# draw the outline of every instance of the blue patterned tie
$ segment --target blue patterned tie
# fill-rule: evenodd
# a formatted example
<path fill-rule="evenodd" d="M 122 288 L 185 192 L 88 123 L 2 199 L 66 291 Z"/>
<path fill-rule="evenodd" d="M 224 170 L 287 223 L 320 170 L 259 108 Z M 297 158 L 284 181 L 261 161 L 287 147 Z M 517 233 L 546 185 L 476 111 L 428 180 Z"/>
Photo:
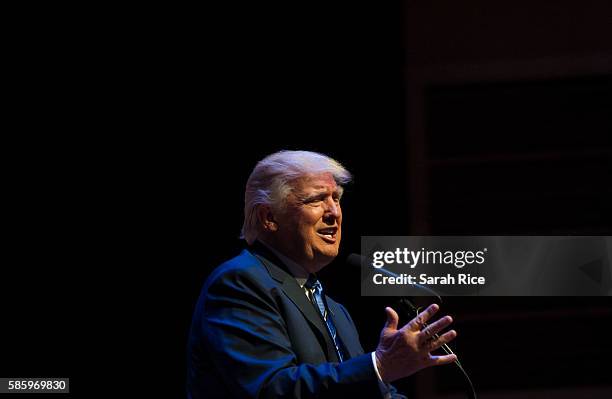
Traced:
<path fill-rule="evenodd" d="M 337 336 L 337 332 L 332 320 L 331 317 L 328 317 L 328 313 L 323 300 L 322 287 L 321 283 L 318 281 L 314 275 L 310 275 L 306 283 L 305 282 L 305 287 L 311 291 L 313 295 L 314 301 L 323 319 L 326 323 L 329 333 L 334 343 L 337 354 L 341 363 L 344 359 L 343 358 L 342 351 L 339 344 L 341 339 Z"/>

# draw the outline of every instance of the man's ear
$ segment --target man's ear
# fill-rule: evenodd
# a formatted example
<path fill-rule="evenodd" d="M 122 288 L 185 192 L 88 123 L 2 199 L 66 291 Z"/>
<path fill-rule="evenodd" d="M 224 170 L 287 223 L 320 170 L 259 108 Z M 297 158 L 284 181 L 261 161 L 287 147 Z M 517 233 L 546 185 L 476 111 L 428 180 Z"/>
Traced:
<path fill-rule="evenodd" d="M 260 205 L 257 209 L 257 214 L 258 220 L 263 229 L 267 232 L 274 232 L 278 230 L 278 224 L 275 219 L 270 206 L 268 205 Z"/>

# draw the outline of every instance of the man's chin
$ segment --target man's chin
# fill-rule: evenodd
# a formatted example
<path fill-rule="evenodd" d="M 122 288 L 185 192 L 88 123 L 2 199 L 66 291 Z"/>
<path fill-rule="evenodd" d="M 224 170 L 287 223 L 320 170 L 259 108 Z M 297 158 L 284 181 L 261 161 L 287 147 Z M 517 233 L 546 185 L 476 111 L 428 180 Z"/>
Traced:
<path fill-rule="evenodd" d="M 337 257 L 339 252 L 338 247 L 334 247 L 330 248 L 317 248 L 317 251 L 315 252 L 315 256 L 319 262 L 317 262 L 325 265 L 323 266 L 325 266 L 330 263 Z"/>

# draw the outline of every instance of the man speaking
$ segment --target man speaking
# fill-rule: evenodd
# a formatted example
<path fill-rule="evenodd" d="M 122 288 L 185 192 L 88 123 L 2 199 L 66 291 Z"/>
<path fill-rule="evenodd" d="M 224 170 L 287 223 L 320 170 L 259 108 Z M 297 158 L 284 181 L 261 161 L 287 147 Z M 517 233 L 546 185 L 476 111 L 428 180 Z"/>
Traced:
<path fill-rule="evenodd" d="M 439 335 L 452 321 L 448 315 L 427 326 L 424 325 L 438 310 L 438 305 L 432 305 L 403 327 L 398 326 L 398 315 L 392 308 L 386 308 L 387 319 L 375 352 L 364 353 L 353 321 L 345 308 L 327 296 L 315 274 L 337 257 L 342 233 L 342 213 L 340 202 L 344 186 L 351 178 L 349 172 L 337 161 L 318 153 L 303 151 L 281 151 L 268 156 L 256 165 L 246 184 L 243 237 L 249 245 L 241 254 L 217 267 L 207 279 L 195 309 L 189 338 L 187 390 L 189 399 L 214 398 L 335 398 L 358 397 L 379 398 L 402 397 L 388 384 L 427 367 L 453 363 L 456 355 L 436 356 L 431 353 L 456 337 L 454 329 Z"/>

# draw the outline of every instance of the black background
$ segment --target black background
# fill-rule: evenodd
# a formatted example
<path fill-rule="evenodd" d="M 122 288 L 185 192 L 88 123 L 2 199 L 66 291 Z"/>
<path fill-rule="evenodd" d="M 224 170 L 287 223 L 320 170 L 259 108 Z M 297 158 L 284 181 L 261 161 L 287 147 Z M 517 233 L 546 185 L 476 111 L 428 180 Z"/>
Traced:
<path fill-rule="evenodd" d="M 608 73 L 576 74 L 563 78 L 544 74 L 536 78 L 432 85 L 426 89 L 428 155 L 437 162 L 428 192 L 431 199 L 428 232 L 410 227 L 414 215 L 409 176 L 411 132 L 406 114 L 411 88 L 404 71 L 413 63 L 453 65 L 464 58 L 520 58 L 508 44 L 514 41 L 512 33 L 484 44 L 490 53 L 472 55 L 468 47 L 454 46 L 449 4 L 440 6 L 441 21 L 410 2 L 361 2 L 285 4 L 240 4 L 190 7 L 174 6 L 33 7 L 7 11 L 7 97 L 3 151 L 5 212 L 0 377 L 69 376 L 74 396 L 106 395 L 119 391 L 167 393 L 166 397 L 182 397 L 185 377 L 185 348 L 191 313 L 201 285 L 214 266 L 239 252 L 244 184 L 256 161 L 280 148 L 321 151 L 341 161 L 356 176 L 343 199 L 345 233 L 341 257 L 326 269 L 323 278 L 332 296 L 346 304 L 357 322 L 366 351 L 375 348 L 387 300 L 359 297 L 357 275 L 350 275 L 340 260 L 359 249 L 360 235 L 464 234 L 610 234 L 611 65 Z M 458 338 L 456 346 L 478 389 L 508 392 L 521 389 L 580 388 L 609 384 L 605 366 L 611 350 L 603 328 L 611 309 L 609 298 L 452 298 L 444 308 L 457 319 Z M 570 36 L 568 54 L 591 51 L 610 57 L 610 45 L 580 46 L 604 34 L 585 18 L 570 35 L 557 25 L 561 42 Z M 451 370 L 428 370 L 439 392 L 462 392 L 462 380 Z M 410 20 L 437 27 L 437 39 L 449 46 L 435 47 L 436 40 L 412 35 Z M 531 12 L 526 2 L 505 18 L 503 6 L 488 6 L 504 22 Z M 588 2 L 592 14 L 609 15 L 609 7 Z M 499 153 L 514 157 L 510 163 L 496 162 Z M 537 55 L 540 50 L 535 45 L 522 54 Z M 482 4 L 465 5 L 477 15 Z M 564 2 L 566 12 L 581 5 Z M 412 380 L 399 384 L 410 392 Z M 522 156 L 535 152 L 550 158 Z"/>

